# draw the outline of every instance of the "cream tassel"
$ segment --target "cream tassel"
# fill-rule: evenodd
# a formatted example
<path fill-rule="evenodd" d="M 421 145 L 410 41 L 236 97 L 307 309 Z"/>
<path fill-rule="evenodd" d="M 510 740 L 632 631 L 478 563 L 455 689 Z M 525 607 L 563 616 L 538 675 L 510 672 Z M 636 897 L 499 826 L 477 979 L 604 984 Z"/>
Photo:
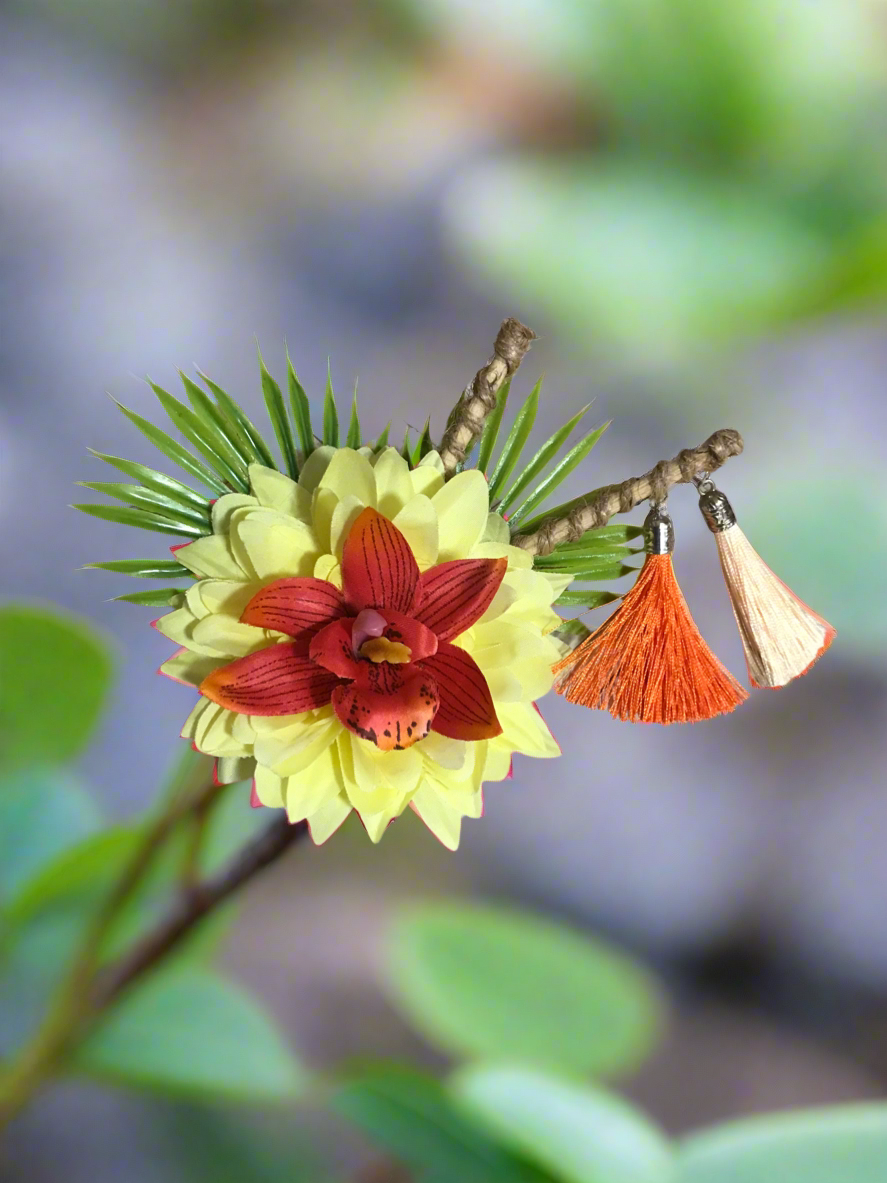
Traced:
<path fill-rule="evenodd" d="M 837 631 L 801 601 L 768 567 L 753 548 L 736 522 L 736 517 L 726 496 L 707 479 L 698 483 L 701 511 L 716 540 L 722 569 L 743 643 L 750 679 L 754 686 L 777 688 L 806 673 L 830 645 Z"/>

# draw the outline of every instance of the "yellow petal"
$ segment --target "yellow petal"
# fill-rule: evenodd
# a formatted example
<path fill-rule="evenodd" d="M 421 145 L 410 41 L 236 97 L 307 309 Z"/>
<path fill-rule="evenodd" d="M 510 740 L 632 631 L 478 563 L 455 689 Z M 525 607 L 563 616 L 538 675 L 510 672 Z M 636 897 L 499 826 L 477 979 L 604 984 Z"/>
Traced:
<path fill-rule="evenodd" d="M 532 556 L 520 548 L 498 542 L 482 541 L 473 548 L 471 554 L 471 558 L 507 558 L 509 569 L 531 569 L 533 564 Z"/>
<path fill-rule="evenodd" d="M 410 499 L 392 520 L 395 526 L 399 529 L 406 539 L 421 571 L 435 565 L 438 561 L 439 546 L 438 541 L 438 521 L 437 514 L 430 499 L 423 495 L 416 495 Z"/>
<path fill-rule="evenodd" d="M 182 649 L 160 666 L 160 672 L 166 676 L 180 682 L 197 687 L 207 677 L 220 666 L 228 663 L 228 659 L 222 657 L 201 655 Z"/>
<path fill-rule="evenodd" d="M 290 821 L 297 821 L 323 811 L 326 806 L 340 802 L 350 809 L 343 795 L 343 784 L 335 745 L 331 745 L 313 761 L 309 771 L 285 778 L 284 797 Z M 344 820 L 347 811 L 340 820 Z"/>
<path fill-rule="evenodd" d="M 439 520 L 439 562 L 466 557 L 479 542 L 486 525 L 489 509 L 488 485 L 482 474 L 476 470 L 468 470 L 454 476 L 431 500 Z"/>
<path fill-rule="evenodd" d="M 445 479 L 443 473 L 433 463 L 427 463 L 431 454 L 422 459 L 418 466 L 410 471 L 409 476 L 413 494 L 421 494 L 433 498 L 444 487 Z M 436 458 L 440 460 L 438 453 L 433 453 Z"/>
<path fill-rule="evenodd" d="M 506 545 L 510 543 L 510 530 L 508 524 L 500 513 L 489 512 L 486 525 L 481 539 L 482 543 L 492 542 Z"/>
<path fill-rule="evenodd" d="M 318 554 L 317 544 L 313 532 L 305 523 L 271 510 L 260 509 L 235 512 L 232 517 L 232 545 L 239 559 L 255 578 L 263 581 L 286 577 L 307 576 L 312 573 Z"/>
<path fill-rule="evenodd" d="M 340 562 L 332 555 L 321 555 L 316 562 L 313 573 L 314 577 L 328 581 L 332 583 L 341 590 L 343 586 Z"/>
<path fill-rule="evenodd" d="M 267 768 L 260 765 L 256 768 L 255 779 L 255 787 L 257 796 L 262 805 L 272 808 L 284 808 L 284 783 L 280 777 Z"/>
<path fill-rule="evenodd" d="M 193 741 L 197 728 L 204 713 L 212 709 L 216 705 L 201 696 L 190 712 L 180 733 L 181 738 Z"/>
<path fill-rule="evenodd" d="M 206 711 L 200 717 L 195 728 L 194 743 L 201 752 L 216 756 L 238 756 L 251 754 L 232 734 L 233 713 L 222 707 L 216 707 L 215 711 Z"/>
<path fill-rule="evenodd" d="M 378 844 L 391 822 L 402 813 L 408 802 L 405 798 L 399 807 L 391 811 L 387 810 L 377 813 L 358 812 L 362 823 L 370 839 L 374 844 Z"/>
<path fill-rule="evenodd" d="M 214 534 L 225 534 L 229 533 L 231 515 L 238 509 L 258 507 L 259 503 L 256 498 L 244 494 L 232 493 L 223 496 L 216 500 L 212 507 L 212 525 Z"/>
<path fill-rule="evenodd" d="M 202 610 L 198 612 L 195 606 L 196 614 L 202 618 L 208 613 L 223 613 L 239 620 L 248 603 L 260 589 L 257 584 L 243 581 L 209 579 L 198 582 L 189 591 L 187 597 L 190 607 L 192 603 L 192 591 L 195 600 L 199 601 Z"/>
<path fill-rule="evenodd" d="M 234 784 L 246 781 L 253 780 L 256 774 L 256 761 L 251 757 L 219 757 L 217 765 L 217 778 L 220 784 Z"/>
<path fill-rule="evenodd" d="M 184 606 L 173 611 L 158 619 L 155 623 L 156 629 L 164 636 L 178 645 L 189 649 L 198 654 L 211 657 L 218 657 L 218 652 L 214 647 L 203 644 L 195 640 L 193 636 L 193 630 L 198 622 L 194 615 L 188 607 Z"/>
<path fill-rule="evenodd" d="M 345 820 L 351 811 L 351 806 L 342 798 L 336 798 L 331 800 L 307 818 L 310 835 L 315 845 L 320 845 L 326 842 Z"/>
<path fill-rule="evenodd" d="M 299 475 L 299 485 L 309 493 L 313 493 L 323 476 L 336 452 L 335 448 L 329 445 L 323 445 L 315 448 L 304 464 Z"/>
<path fill-rule="evenodd" d="M 240 579 L 244 578 L 244 570 L 236 559 L 228 537 L 221 535 L 214 535 L 205 538 L 201 538 L 176 550 L 174 557 L 199 578 Z"/>
<path fill-rule="evenodd" d="M 415 794 L 411 802 L 411 806 L 423 822 L 446 848 L 454 851 L 458 849 L 460 837 L 462 815 L 447 802 L 443 793 L 438 790 L 430 779 L 426 778 Z"/>
<path fill-rule="evenodd" d="M 497 739 L 488 742 L 486 756 L 482 776 L 482 780 L 493 782 L 501 781 L 507 777 L 512 766 L 513 749 L 509 743 L 497 736 Z"/>
<path fill-rule="evenodd" d="M 317 487 L 331 490 L 340 501 L 349 496 L 354 496 L 365 506 L 376 508 L 376 482 L 373 469 L 366 457 L 349 448 L 339 448 L 334 454 Z"/>
<path fill-rule="evenodd" d="M 283 634 L 269 631 L 250 625 L 242 623 L 231 617 L 221 613 L 211 615 L 195 623 L 191 631 L 192 642 L 231 659 L 245 656 L 267 646 L 270 640 L 287 640 Z"/>
<path fill-rule="evenodd" d="M 306 727 L 295 727 L 270 735 L 257 736 L 254 748 L 257 759 L 271 766 L 282 776 L 293 777 L 300 775 L 309 776 L 311 767 L 336 741 L 343 729 L 338 720 L 331 714 L 329 718 L 314 722 Z"/>
<path fill-rule="evenodd" d="M 330 527 L 330 554 L 341 560 L 344 544 L 354 522 L 366 506 L 357 496 L 350 494 L 338 502 L 333 512 Z"/>
<path fill-rule="evenodd" d="M 389 447 L 384 450 L 376 461 L 374 469 L 376 492 L 376 507 L 379 512 L 393 521 L 395 516 L 414 495 L 414 490 L 408 464 L 395 448 Z"/>
<path fill-rule="evenodd" d="M 552 758 L 560 755 L 560 750 L 542 717 L 531 704 L 497 704 L 497 714 L 503 729 L 503 736 L 519 753 L 539 758 Z"/>
<path fill-rule="evenodd" d="M 310 510 L 310 494 L 306 488 L 298 484 L 281 472 L 256 464 L 249 466 L 249 475 L 251 488 L 260 505 L 281 512 L 308 522 Z"/>
<path fill-rule="evenodd" d="M 311 517 L 311 523 L 314 535 L 317 541 L 318 550 L 322 553 L 329 553 L 331 549 L 331 536 L 332 518 L 339 501 L 337 494 L 332 489 L 316 488 L 312 496 Z"/>

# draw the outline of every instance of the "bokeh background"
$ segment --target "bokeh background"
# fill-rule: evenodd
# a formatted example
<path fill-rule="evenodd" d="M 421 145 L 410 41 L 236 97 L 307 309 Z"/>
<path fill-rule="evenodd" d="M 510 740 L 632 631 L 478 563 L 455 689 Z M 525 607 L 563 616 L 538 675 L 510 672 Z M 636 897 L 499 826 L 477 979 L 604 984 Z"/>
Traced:
<path fill-rule="evenodd" d="M 389 418 L 441 432 L 449 406 L 485 357 L 502 317 L 516 314 L 540 334 L 515 388 L 545 375 L 539 441 L 590 398 L 595 419 L 615 422 L 563 497 L 643 470 L 724 425 L 742 430 L 747 450 L 722 476 L 750 539 L 780 575 L 838 629 L 838 641 L 816 672 L 777 694 L 759 690 L 735 716 L 690 728 L 642 729 L 551 700 L 546 714 L 565 751 L 557 766 L 519 760 L 514 781 L 490 789 L 483 823 L 467 823 L 459 855 L 447 854 L 408 816 L 372 850 L 354 819 L 326 850 L 299 852 L 255 891 L 225 959 L 271 1005 L 314 1065 L 362 1054 L 427 1056 L 378 995 L 371 975 L 380 932 L 395 901 L 435 892 L 519 900 L 611 935 L 659 969 L 671 984 L 676 1013 L 666 1047 L 629 1088 L 671 1130 L 760 1109 L 883 1095 L 887 1081 L 887 507 L 887 335 L 887 2 L 874 0 L 3 0 L 0 13 L 0 595 L 53 602 L 92 619 L 115 638 L 120 676 L 112 712 L 82 771 L 116 817 L 144 808 L 174 755 L 189 691 L 153 677 L 169 645 L 148 627 L 152 610 L 105 602 L 128 587 L 80 564 L 133 554 L 129 533 L 73 513 L 74 481 L 105 478 L 85 448 L 151 460 L 105 392 L 154 417 L 146 375 L 169 387 L 196 363 L 259 414 L 255 339 L 280 378 L 286 341 L 306 388 L 319 400 L 328 366 L 343 393 L 359 378 L 363 422 L 375 436 Z M 182 1117 L 124 1095 L 74 1086 L 54 1091 L 18 1126 L 9 1179 L 165 1183 L 190 1176 L 163 1137 Z M 678 576 L 704 635 L 732 671 L 745 668 L 712 542 L 688 490 L 675 491 Z M 315 1123 L 312 1139 L 348 1167 L 360 1154 Z"/>

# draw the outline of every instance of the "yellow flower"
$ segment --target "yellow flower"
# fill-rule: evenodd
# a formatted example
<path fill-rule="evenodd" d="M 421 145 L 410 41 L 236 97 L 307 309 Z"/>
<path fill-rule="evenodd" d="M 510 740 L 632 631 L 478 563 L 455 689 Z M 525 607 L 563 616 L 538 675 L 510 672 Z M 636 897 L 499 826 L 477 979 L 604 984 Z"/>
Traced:
<path fill-rule="evenodd" d="M 374 843 L 409 804 L 447 848 L 457 848 L 462 818 L 482 815 L 482 783 L 507 777 L 514 753 L 550 758 L 560 752 L 533 703 L 552 688 L 552 667 L 563 651 L 549 634 L 561 621 L 550 605 L 570 582 L 570 576 L 534 572 L 530 556 L 509 544 L 508 527 L 499 515 L 490 513 L 487 483 L 479 471 L 465 471 L 445 483 L 438 455 L 432 452 L 413 470 L 393 447 L 375 455 L 368 449 L 319 447 L 308 458 L 297 481 L 255 464 L 249 470 L 252 495 L 228 494 L 213 506 L 213 535 L 177 549 L 176 558 L 198 577 L 177 609 L 157 622 L 158 630 L 182 647 L 161 669 L 171 677 L 205 689 L 181 732 L 202 751 L 218 758 L 219 780 L 232 781 L 255 775 L 255 795 L 262 805 L 286 809 L 292 822 L 307 818 L 314 842 L 325 842 L 354 808 Z M 421 575 L 454 560 L 496 560 L 496 592 L 480 617 L 446 643 L 468 655 L 484 677 L 495 713 L 489 739 L 459 739 L 428 729 L 430 718 L 404 743 L 383 751 L 381 734 L 367 726 L 365 739 L 345 710 L 350 685 L 340 681 L 332 703 L 292 714 L 249 713 L 251 698 L 233 699 L 230 674 L 251 665 L 240 660 L 285 644 L 293 649 L 293 639 L 273 616 L 256 610 L 273 593 L 259 594 L 280 580 L 318 579 L 342 591 L 344 547 L 359 519 L 358 530 L 386 519 L 405 540 Z M 377 643 L 371 620 L 365 646 L 353 652 L 377 670 L 409 671 L 411 633 Z M 318 659 L 330 669 L 329 654 Z"/>

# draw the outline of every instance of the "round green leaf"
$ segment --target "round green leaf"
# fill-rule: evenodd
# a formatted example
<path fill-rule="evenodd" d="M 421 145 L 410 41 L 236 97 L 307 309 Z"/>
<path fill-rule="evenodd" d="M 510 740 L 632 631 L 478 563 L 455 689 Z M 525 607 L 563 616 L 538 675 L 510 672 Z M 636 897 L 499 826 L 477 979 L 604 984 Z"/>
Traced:
<path fill-rule="evenodd" d="M 101 711 L 111 678 L 111 663 L 106 644 L 98 635 L 81 622 L 25 605 L 0 608 L 0 764 L 5 770 L 22 765 L 60 763 L 75 757 L 88 742 Z"/>
<path fill-rule="evenodd" d="M 271 1022 L 255 1000 L 238 987 L 207 970 L 191 967 L 156 975 L 125 997 L 83 1045 L 77 1059 L 77 1068 L 90 1075 L 160 1091 L 253 1100 L 284 1100 L 299 1094 L 303 1074 Z"/>
<path fill-rule="evenodd" d="M 565 1183 L 672 1183 L 674 1176 L 674 1154 L 664 1135 L 623 1099 L 604 1090 L 551 1076 L 536 1070 L 500 1065 L 479 1065 L 460 1071 L 451 1082 L 451 1092 L 488 1131 L 512 1150 L 525 1154 Z"/>
<path fill-rule="evenodd" d="M 788 1113 L 733 1122 L 686 1138 L 679 1150 L 678 1183 L 882 1183 L 887 1177 L 887 1104 L 859 1104 Z"/>
<path fill-rule="evenodd" d="M 60 772 L 45 770 L 31 770 L 0 779 L 0 902 L 10 900 L 60 855 L 96 831 L 101 823 L 99 811 L 94 801 L 74 779 Z"/>
<path fill-rule="evenodd" d="M 457 1056 L 493 1056 L 586 1072 L 607 1073 L 631 1068 L 648 1052 L 655 1039 L 660 1009 L 656 988 L 648 975 L 627 957 L 598 940 L 526 913 L 462 904 L 430 904 L 407 911 L 395 924 L 389 947 L 388 976 L 393 997 L 416 1027 L 434 1044 Z"/>

